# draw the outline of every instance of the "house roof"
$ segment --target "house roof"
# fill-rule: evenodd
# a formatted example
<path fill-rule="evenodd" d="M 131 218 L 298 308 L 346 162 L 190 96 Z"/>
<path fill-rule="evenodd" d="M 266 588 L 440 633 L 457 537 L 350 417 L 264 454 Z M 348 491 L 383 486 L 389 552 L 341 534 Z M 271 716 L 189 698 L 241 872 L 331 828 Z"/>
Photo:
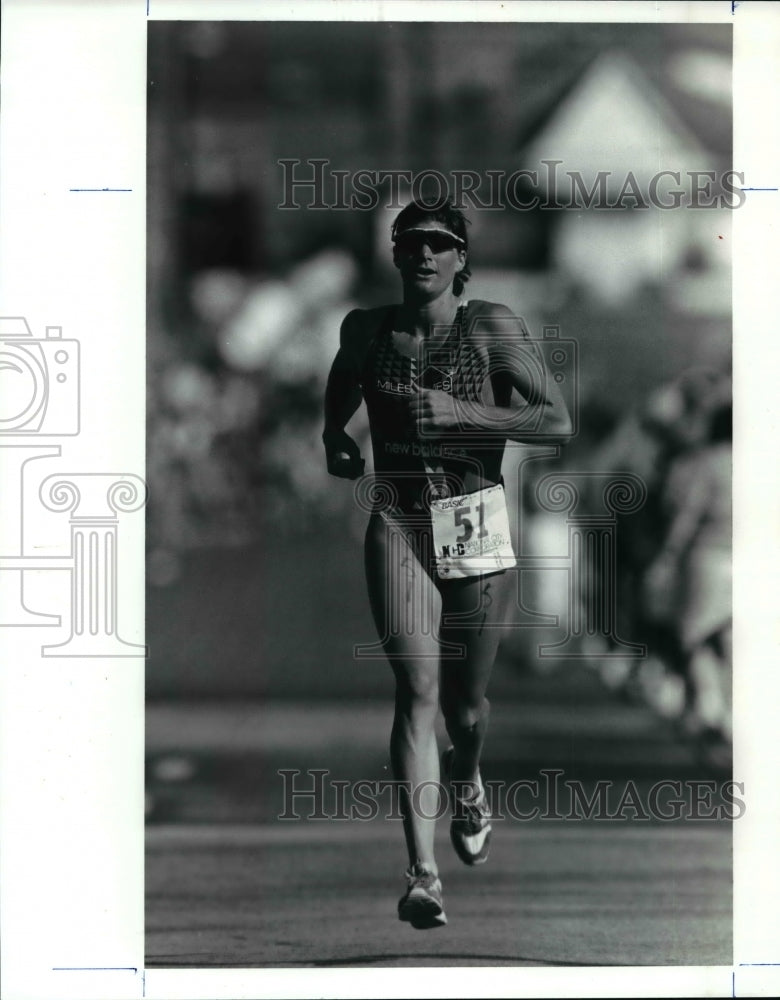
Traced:
<path fill-rule="evenodd" d="M 673 104 L 649 79 L 634 59 L 619 50 L 610 50 L 596 56 L 581 73 L 568 81 L 544 116 L 537 120 L 533 131 L 521 145 L 520 153 L 523 167 L 533 169 L 544 159 L 562 160 L 561 170 L 578 170 L 589 184 L 601 170 L 612 172 L 612 187 L 619 187 L 630 170 L 640 185 L 646 186 L 652 176 L 662 170 L 705 170 L 720 167 L 720 157 L 700 139 L 677 112 Z M 540 185 L 548 172 L 541 170 Z"/>

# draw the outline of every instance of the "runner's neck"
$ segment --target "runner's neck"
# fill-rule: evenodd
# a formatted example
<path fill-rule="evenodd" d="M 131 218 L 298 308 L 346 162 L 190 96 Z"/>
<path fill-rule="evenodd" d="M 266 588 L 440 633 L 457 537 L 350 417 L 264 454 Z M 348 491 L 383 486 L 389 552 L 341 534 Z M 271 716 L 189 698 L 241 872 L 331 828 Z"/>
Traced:
<path fill-rule="evenodd" d="M 468 304 L 467 300 L 457 300 L 445 310 L 437 303 L 431 303 L 430 307 L 424 306 L 420 309 L 408 312 L 406 305 L 395 306 L 393 310 L 391 327 L 394 332 L 402 333 L 417 341 L 434 336 L 435 328 L 450 327 L 456 323 L 460 310 L 465 308 Z"/>

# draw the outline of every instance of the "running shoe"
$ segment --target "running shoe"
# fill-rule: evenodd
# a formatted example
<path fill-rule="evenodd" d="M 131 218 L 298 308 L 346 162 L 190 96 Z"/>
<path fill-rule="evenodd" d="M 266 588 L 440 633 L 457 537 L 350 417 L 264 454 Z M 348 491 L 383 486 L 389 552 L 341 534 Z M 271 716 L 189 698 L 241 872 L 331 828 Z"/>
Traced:
<path fill-rule="evenodd" d="M 488 856 L 492 832 L 491 814 L 480 775 L 478 775 L 479 787 L 477 793 L 470 796 L 461 796 L 453 788 L 453 816 L 450 827 L 450 838 L 456 853 L 464 865 L 475 866 L 485 863 Z M 451 781 L 454 747 L 450 747 L 442 754 L 442 770 L 447 779 Z"/>
<path fill-rule="evenodd" d="M 430 929 L 443 926 L 448 922 L 443 907 L 441 883 L 437 875 L 429 871 L 421 864 L 417 863 L 405 873 L 408 885 L 407 893 L 399 900 L 398 915 L 400 920 L 410 922 L 415 929 Z"/>

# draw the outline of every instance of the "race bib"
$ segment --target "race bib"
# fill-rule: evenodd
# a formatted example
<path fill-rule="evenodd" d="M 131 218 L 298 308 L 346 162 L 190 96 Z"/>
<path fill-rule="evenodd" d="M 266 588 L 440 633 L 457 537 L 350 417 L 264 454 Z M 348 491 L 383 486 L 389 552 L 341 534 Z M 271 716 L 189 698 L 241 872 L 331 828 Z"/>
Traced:
<path fill-rule="evenodd" d="M 499 484 L 473 493 L 431 501 L 431 512 L 437 573 L 441 579 L 455 579 L 482 575 L 514 567 L 516 560 L 510 537 L 508 517 L 503 486 Z"/>

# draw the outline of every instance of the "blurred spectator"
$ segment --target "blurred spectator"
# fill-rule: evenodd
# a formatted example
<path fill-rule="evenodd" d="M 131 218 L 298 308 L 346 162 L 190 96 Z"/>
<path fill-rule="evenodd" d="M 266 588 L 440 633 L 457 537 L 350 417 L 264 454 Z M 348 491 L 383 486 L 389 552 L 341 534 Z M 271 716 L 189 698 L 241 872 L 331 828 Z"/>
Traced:
<path fill-rule="evenodd" d="M 660 592 L 670 595 L 673 629 L 679 652 L 678 666 L 684 678 L 686 692 L 684 726 L 692 736 L 730 740 L 731 635 L 731 405 L 722 403 L 710 416 L 710 429 L 708 442 L 681 455 L 671 467 L 664 491 L 667 525 L 662 545 L 646 576 L 645 586 L 650 597 Z"/>
<path fill-rule="evenodd" d="M 663 714 L 673 716 L 683 711 L 684 698 L 680 683 L 680 647 L 676 619 L 677 601 L 672 588 L 645 586 L 647 574 L 667 536 L 670 514 L 667 483 L 676 464 L 697 453 L 705 445 L 714 409 L 730 396 L 730 380 L 715 370 L 697 367 L 686 370 L 678 379 L 653 391 L 640 411 L 627 415 L 591 455 L 591 467 L 600 472 L 631 472 L 644 480 L 647 496 L 642 509 L 618 518 L 616 556 L 616 592 L 620 594 L 617 631 L 622 639 L 647 644 L 649 657 L 643 662 L 604 660 L 600 669 L 604 680 L 611 686 L 635 690 Z"/>

